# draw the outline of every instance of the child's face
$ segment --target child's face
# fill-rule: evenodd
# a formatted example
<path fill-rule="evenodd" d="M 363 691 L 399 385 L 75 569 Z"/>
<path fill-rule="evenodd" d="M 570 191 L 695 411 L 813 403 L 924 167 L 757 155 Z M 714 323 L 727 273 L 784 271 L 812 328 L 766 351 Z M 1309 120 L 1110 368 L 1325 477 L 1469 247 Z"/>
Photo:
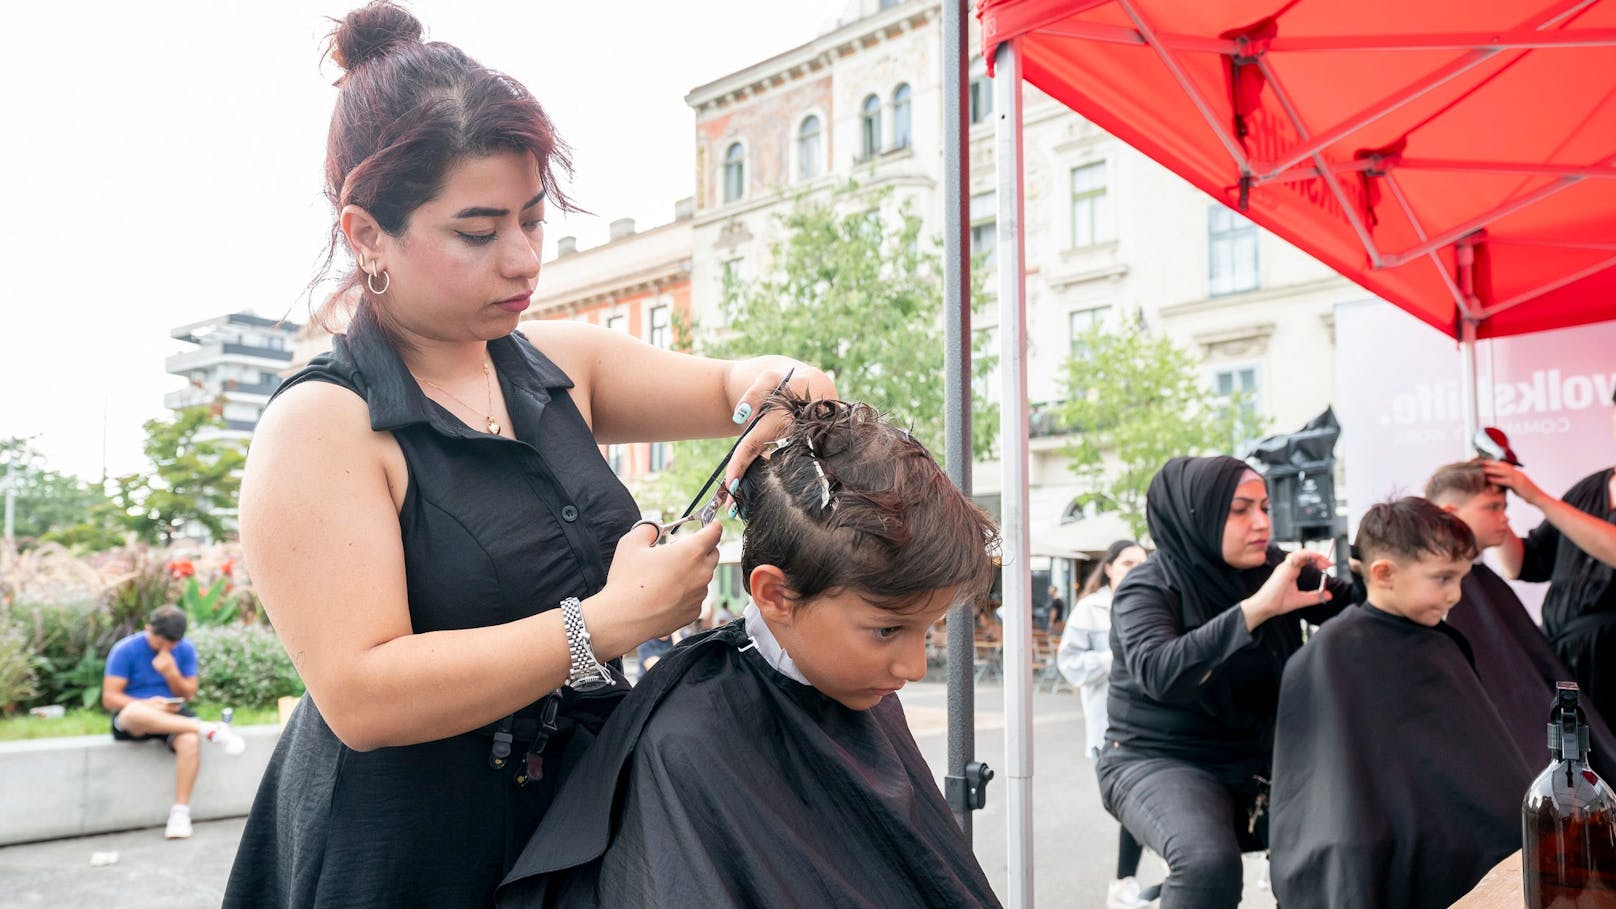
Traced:
<path fill-rule="evenodd" d="M 1469 560 L 1426 555 L 1417 560 L 1402 561 L 1388 558 L 1377 559 L 1371 564 L 1370 573 L 1371 583 L 1370 600 L 1376 607 L 1432 628 L 1442 621 L 1461 596 L 1461 582 L 1472 566 Z"/>
<path fill-rule="evenodd" d="M 1507 503 L 1504 491 L 1496 487 L 1490 487 L 1460 504 L 1445 506 L 1467 524 L 1475 536 L 1478 548 L 1485 549 L 1501 545 L 1513 534 L 1506 512 Z"/>
<path fill-rule="evenodd" d="M 922 680 L 926 671 L 926 635 L 931 626 L 941 619 L 958 594 L 958 587 L 933 591 L 916 608 L 900 613 L 874 606 L 853 591 L 833 592 L 789 611 L 764 610 L 772 630 L 804 677 L 819 691 L 853 710 L 867 710 L 911 681 Z"/>

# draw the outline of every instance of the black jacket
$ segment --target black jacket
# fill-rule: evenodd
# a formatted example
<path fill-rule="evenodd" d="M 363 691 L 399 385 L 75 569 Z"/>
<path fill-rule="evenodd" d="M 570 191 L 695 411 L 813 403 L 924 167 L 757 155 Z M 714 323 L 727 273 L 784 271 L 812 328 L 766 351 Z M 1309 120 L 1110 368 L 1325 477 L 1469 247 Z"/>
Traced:
<path fill-rule="evenodd" d="M 1333 579 L 1327 582 L 1332 601 L 1269 620 L 1250 632 L 1236 600 L 1198 626 L 1186 614 L 1183 595 L 1168 578 L 1159 558 L 1155 555 L 1129 573 L 1113 598 L 1111 642 L 1114 657 L 1109 683 L 1107 745 L 1143 755 L 1178 758 L 1212 768 L 1225 768 L 1237 778 L 1268 770 L 1280 681 L 1287 659 L 1303 646 L 1303 622 L 1318 624 L 1339 613 L 1353 597 L 1350 583 Z M 1255 592 L 1287 554 L 1271 547 L 1266 570 L 1248 575 L 1249 594 Z M 1301 572 L 1298 585 L 1306 590 L 1318 585 L 1319 573 L 1310 568 Z"/>

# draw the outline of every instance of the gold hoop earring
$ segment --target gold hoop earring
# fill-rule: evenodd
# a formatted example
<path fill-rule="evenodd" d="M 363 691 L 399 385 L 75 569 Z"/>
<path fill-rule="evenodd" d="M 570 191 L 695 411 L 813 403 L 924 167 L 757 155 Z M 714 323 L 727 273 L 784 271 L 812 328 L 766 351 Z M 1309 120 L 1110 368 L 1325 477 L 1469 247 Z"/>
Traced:
<path fill-rule="evenodd" d="M 383 287 L 379 289 L 374 286 L 374 280 L 377 276 L 377 271 L 373 270 L 367 274 L 366 281 L 366 285 L 373 295 L 380 296 L 384 295 L 390 287 L 390 274 L 384 271 L 379 272 L 381 276 L 384 280 Z"/>

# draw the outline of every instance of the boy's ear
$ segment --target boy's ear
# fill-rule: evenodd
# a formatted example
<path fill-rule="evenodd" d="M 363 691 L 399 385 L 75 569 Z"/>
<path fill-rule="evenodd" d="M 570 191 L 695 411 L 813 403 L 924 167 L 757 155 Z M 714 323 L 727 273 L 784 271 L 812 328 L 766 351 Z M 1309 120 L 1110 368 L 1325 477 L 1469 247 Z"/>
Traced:
<path fill-rule="evenodd" d="M 794 612 L 790 589 L 784 572 L 776 566 L 769 564 L 756 565 L 748 577 L 748 585 L 753 602 L 757 605 L 764 618 L 772 624 L 789 625 Z"/>
<path fill-rule="evenodd" d="M 1398 568 L 1397 563 L 1391 559 L 1381 558 L 1373 561 L 1369 567 L 1369 578 L 1372 583 L 1386 585 L 1390 583 Z"/>
<path fill-rule="evenodd" d="M 1440 503 L 1439 506 L 1443 512 L 1450 514 L 1456 513 L 1458 508 L 1457 504 L 1450 502 Z"/>

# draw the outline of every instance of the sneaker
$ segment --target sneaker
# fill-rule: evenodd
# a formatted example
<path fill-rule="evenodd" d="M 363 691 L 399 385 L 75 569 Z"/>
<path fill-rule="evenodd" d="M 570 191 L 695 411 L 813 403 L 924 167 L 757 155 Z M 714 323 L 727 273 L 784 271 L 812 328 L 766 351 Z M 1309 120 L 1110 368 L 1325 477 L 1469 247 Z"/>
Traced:
<path fill-rule="evenodd" d="M 171 810 L 165 830 L 165 838 L 170 839 L 177 839 L 190 838 L 192 834 L 192 822 L 189 813 L 176 808 Z"/>
<path fill-rule="evenodd" d="M 208 725 L 203 731 L 203 737 L 208 741 L 221 747 L 225 754 L 235 756 L 242 754 L 246 749 L 246 741 L 228 725 L 216 723 Z"/>
<path fill-rule="evenodd" d="M 1146 909 L 1150 902 L 1140 897 L 1140 886 L 1136 878 L 1128 877 L 1112 881 L 1108 887 L 1106 905 L 1107 909 Z"/>

